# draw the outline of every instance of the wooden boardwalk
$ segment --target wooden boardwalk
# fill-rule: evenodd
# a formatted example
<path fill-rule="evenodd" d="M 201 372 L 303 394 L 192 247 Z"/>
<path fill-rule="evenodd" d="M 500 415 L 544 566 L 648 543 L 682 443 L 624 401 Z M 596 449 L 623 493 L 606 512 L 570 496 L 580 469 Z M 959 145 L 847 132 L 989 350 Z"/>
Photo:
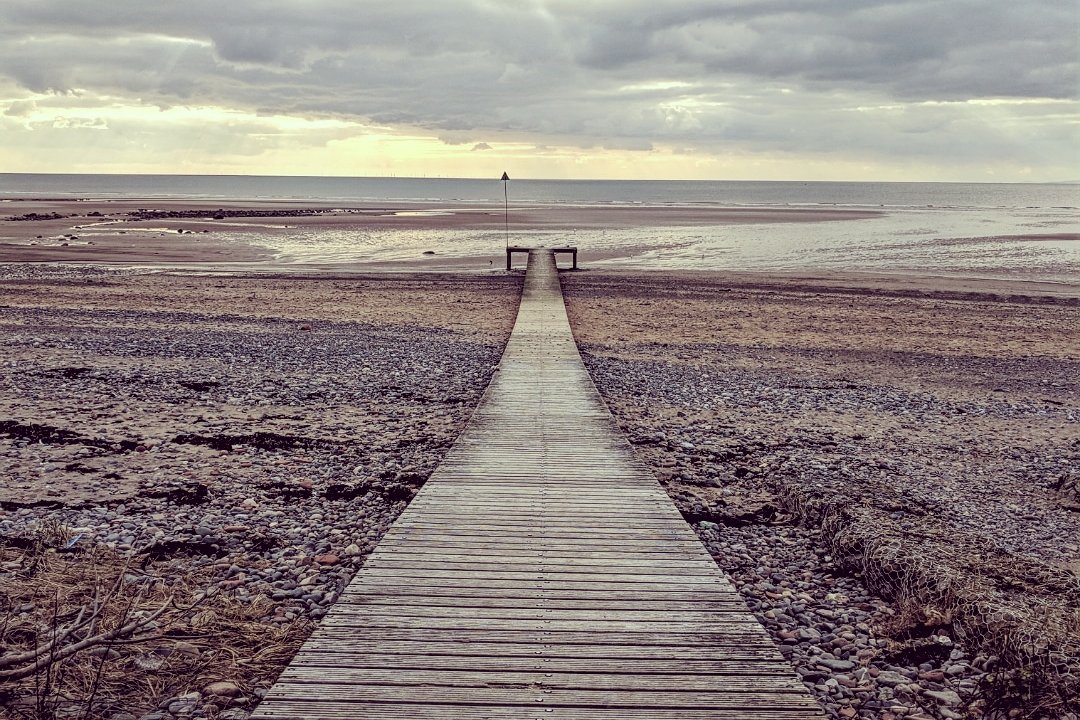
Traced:
<path fill-rule="evenodd" d="M 635 458 L 583 366 L 569 327 L 551 251 L 532 251 L 518 317 L 499 370 L 466 430 L 254 713 L 258 719 L 431 718 L 531 718 L 791 720 L 824 716 L 657 482 Z"/>

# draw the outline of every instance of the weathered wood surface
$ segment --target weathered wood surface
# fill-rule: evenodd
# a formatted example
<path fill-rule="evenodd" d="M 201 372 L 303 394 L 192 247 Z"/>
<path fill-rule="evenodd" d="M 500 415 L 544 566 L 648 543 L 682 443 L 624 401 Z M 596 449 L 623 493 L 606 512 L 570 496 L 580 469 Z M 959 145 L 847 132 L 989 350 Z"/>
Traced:
<path fill-rule="evenodd" d="M 654 478 L 635 458 L 586 373 L 569 329 L 552 253 L 532 251 L 518 319 L 498 371 L 469 426 L 253 715 L 262 719 L 427 718 L 530 718 L 791 720 L 824 717 Z"/>

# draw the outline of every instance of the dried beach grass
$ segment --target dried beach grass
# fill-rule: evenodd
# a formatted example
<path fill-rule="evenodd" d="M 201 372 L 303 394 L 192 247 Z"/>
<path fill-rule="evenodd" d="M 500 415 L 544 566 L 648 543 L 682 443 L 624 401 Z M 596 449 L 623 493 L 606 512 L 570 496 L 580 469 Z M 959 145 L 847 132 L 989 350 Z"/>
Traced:
<path fill-rule="evenodd" d="M 268 623 L 278 604 L 261 595 L 245 603 L 228 594 L 209 591 L 211 579 L 178 561 L 138 563 L 103 546 L 79 548 L 68 531 L 54 522 L 40 525 L 24 548 L 0 547 L 0 705 L 12 719 L 40 720 L 58 718 L 102 719 L 122 710 L 135 714 L 158 707 L 164 700 L 223 681 L 235 685 L 234 697 L 213 698 L 208 718 L 227 707 L 250 707 L 255 701 L 254 690 L 272 683 L 310 632 L 310 622 Z"/>
<path fill-rule="evenodd" d="M 974 536 L 960 536 L 929 524 L 904 528 L 880 522 L 880 514 L 859 505 L 835 502 L 807 493 L 796 483 L 773 477 L 772 485 L 784 507 L 809 525 L 819 527 L 838 562 L 861 575 L 869 588 L 892 600 L 898 612 L 891 634 L 916 636 L 935 627 L 947 627 L 971 647 L 995 659 L 995 669 L 988 676 L 982 699 L 984 713 L 1009 712 L 1009 716 L 1032 719 L 1065 717 L 1068 712 L 1080 712 L 1080 580 L 1066 571 L 1014 556 Z"/>

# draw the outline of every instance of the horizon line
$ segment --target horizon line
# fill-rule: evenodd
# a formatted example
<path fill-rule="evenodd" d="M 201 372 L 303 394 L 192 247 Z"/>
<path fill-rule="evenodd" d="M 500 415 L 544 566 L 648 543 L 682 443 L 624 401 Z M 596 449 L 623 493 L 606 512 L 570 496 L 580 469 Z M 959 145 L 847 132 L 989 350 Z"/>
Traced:
<path fill-rule="evenodd" d="M 659 182 L 682 183 L 762 183 L 875 184 L 1020 184 L 1057 185 L 1080 185 L 1080 180 L 998 180 L 865 180 L 763 179 L 686 179 L 658 178 L 556 178 L 529 177 L 516 179 L 521 182 L 619 182 L 638 183 Z M 257 178 L 330 179 L 379 180 L 414 180 L 483 181 L 488 180 L 488 176 L 444 176 L 382 175 L 318 175 L 296 174 L 222 173 L 85 172 L 36 172 L 0 171 L 0 176 L 32 175 L 63 176 L 168 177 Z M 492 177 L 491 182 L 501 182 L 500 178 Z M 511 177 L 509 182 L 515 182 L 515 178 Z"/>

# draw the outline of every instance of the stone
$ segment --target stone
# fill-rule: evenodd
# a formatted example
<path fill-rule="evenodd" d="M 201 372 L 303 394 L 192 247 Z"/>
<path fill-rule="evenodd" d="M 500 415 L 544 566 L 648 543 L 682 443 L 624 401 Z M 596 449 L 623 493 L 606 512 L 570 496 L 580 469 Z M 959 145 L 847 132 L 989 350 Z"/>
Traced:
<path fill-rule="evenodd" d="M 836 672 L 843 672 L 853 670 L 856 666 L 854 662 L 846 660 L 820 658 L 816 660 L 817 664 L 825 667 Z"/>
<path fill-rule="evenodd" d="M 332 566 L 336 565 L 340 562 L 340 558 L 336 555 L 328 553 L 317 555 L 312 559 L 318 564 L 328 566 Z"/>
<path fill-rule="evenodd" d="M 236 684 L 230 681 L 218 681 L 208 684 L 203 690 L 204 694 L 213 696 L 229 698 L 237 697 L 243 692 Z"/>
<path fill-rule="evenodd" d="M 103 658 L 106 660 L 117 660 L 122 656 L 117 650 L 103 646 L 99 646 L 91 649 L 88 653 L 91 656 L 99 658 Z"/>
<path fill-rule="evenodd" d="M 172 652 L 181 654 L 191 658 L 197 658 L 201 656 L 201 650 L 196 645 L 181 641 L 172 645 Z"/>
<path fill-rule="evenodd" d="M 953 707 L 960 705 L 962 701 L 959 695 L 954 691 L 946 689 L 944 690 L 924 690 L 922 694 L 933 699 L 946 706 Z"/>
<path fill-rule="evenodd" d="M 362 550 L 357 544 L 353 543 L 346 547 L 344 551 L 347 556 L 356 556 L 362 554 Z"/>
<path fill-rule="evenodd" d="M 877 682 L 882 685 L 893 687 L 907 684 L 910 680 L 900 673 L 893 671 L 883 670 L 876 677 Z"/>

